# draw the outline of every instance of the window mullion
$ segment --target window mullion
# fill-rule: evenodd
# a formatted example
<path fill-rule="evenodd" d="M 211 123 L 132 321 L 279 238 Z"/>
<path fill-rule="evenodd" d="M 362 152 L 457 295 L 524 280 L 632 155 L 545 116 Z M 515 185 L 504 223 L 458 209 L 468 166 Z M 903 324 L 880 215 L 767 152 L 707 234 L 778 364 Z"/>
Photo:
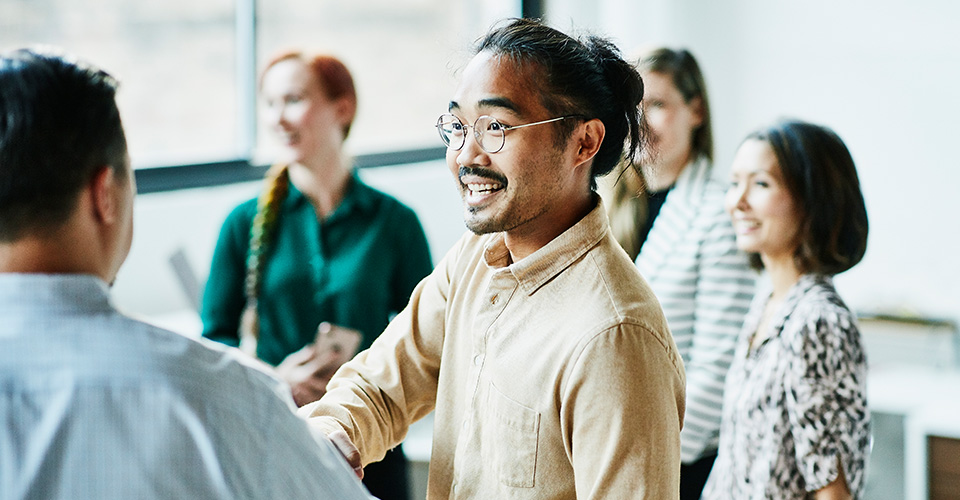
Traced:
<path fill-rule="evenodd" d="M 237 153 L 239 158 L 248 159 L 252 158 L 256 144 L 257 124 L 256 110 L 257 52 L 257 23 L 256 19 L 257 7 L 257 0 L 236 0 L 236 74 L 238 119 L 237 120 Z"/>

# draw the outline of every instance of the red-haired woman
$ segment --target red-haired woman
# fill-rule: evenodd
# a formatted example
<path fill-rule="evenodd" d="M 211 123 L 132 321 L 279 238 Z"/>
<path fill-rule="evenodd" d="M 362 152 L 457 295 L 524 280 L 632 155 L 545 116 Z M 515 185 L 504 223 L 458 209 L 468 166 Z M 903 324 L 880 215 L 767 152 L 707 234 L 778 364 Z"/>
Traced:
<path fill-rule="evenodd" d="M 322 397 L 332 369 L 311 350 L 318 332 L 360 332 L 359 350 L 367 348 L 385 327 L 391 315 L 403 308 L 416 284 L 433 269 L 426 239 L 415 212 L 395 199 L 362 183 L 343 148 L 357 110 L 357 95 L 351 75 L 343 63 L 334 57 L 293 52 L 279 55 L 269 62 L 261 77 L 260 86 L 264 121 L 279 138 L 285 157 L 268 172 L 261 195 L 236 207 L 225 221 L 216 248 L 202 303 L 203 336 L 228 344 L 238 345 L 267 363 L 280 366 L 279 373 L 290 383 L 296 403 L 302 405 Z M 365 482 L 371 493 L 380 498 L 407 498 L 405 460 L 399 447 L 366 470 Z"/>

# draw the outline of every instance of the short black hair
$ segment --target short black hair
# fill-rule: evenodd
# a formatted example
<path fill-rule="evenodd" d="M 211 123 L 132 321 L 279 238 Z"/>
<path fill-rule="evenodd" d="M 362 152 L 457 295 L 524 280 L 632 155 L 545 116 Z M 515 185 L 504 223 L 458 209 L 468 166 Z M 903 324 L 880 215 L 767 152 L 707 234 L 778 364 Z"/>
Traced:
<path fill-rule="evenodd" d="M 0 55 L 0 242 L 12 242 L 28 234 L 49 232 L 58 228 L 67 220 L 75 206 L 79 193 L 101 167 L 108 165 L 123 179 L 127 174 L 127 144 L 115 99 L 117 84 L 115 79 L 102 70 L 47 50 L 20 49 Z"/>
<path fill-rule="evenodd" d="M 869 227 L 865 204 L 853 159 L 845 144 L 834 131 L 826 127 L 796 120 L 783 120 L 752 133 L 745 138 L 764 141 L 770 145 L 776 157 L 788 190 L 801 209 L 800 242 L 794 258 L 800 272 L 833 275 L 846 271 L 861 261 L 866 250 Z M 751 262 L 755 268 L 763 268 L 758 255 L 751 255 Z"/>
<path fill-rule="evenodd" d="M 593 161 L 591 187 L 595 189 L 595 178 L 609 172 L 624 159 L 632 161 L 641 144 L 642 130 L 638 107 L 643 97 L 643 83 L 635 67 L 624 60 L 614 43 L 597 36 L 588 36 L 578 40 L 536 20 L 526 19 L 508 19 L 480 39 L 476 46 L 477 53 L 486 51 L 499 56 L 504 56 L 521 66 L 531 66 L 542 70 L 538 84 L 542 89 L 542 105 L 555 116 L 579 115 L 587 119 L 600 119 L 605 128 L 605 137 Z M 566 140 L 576 123 L 566 120 L 557 123 L 561 139 Z"/>

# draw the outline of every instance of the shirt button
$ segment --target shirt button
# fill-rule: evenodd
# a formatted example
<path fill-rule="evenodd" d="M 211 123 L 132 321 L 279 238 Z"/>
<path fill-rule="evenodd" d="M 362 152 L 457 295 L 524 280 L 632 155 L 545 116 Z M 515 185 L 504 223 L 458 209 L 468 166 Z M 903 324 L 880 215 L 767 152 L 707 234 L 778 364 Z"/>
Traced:
<path fill-rule="evenodd" d="M 483 358 L 481 357 L 483 356 L 478 354 L 478 355 L 475 356 L 473 360 L 475 365 L 479 367 L 481 365 Z"/>
<path fill-rule="evenodd" d="M 466 420 L 465 419 L 462 423 L 462 429 L 466 430 L 468 426 L 468 421 Z"/>

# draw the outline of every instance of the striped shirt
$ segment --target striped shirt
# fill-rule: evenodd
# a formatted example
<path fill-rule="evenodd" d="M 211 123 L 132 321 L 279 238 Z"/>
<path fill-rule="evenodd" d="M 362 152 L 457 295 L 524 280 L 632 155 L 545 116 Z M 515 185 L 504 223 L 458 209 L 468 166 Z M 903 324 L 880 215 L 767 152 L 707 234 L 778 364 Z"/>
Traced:
<path fill-rule="evenodd" d="M 368 499 L 367 494 L 332 444 L 322 439 L 315 442 L 305 422 L 294 414 L 288 388 L 272 376 L 213 342 L 187 338 L 125 317 L 110 306 L 107 285 L 94 276 L 0 273 L 0 426 L 0 498 L 7 499 Z"/>
<path fill-rule="evenodd" d="M 686 369 L 686 414 L 681 437 L 681 461 L 691 463 L 702 457 L 716 453 L 722 409 L 724 380 L 731 363 L 738 335 L 755 290 L 756 273 L 749 268 L 747 256 L 736 248 L 735 235 L 730 220 L 723 207 L 725 185 L 710 177 L 712 169 L 707 161 L 701 159 L 690 164 L 684 169 L 666 200 L 637 259 L 637 265 L 660 302 Z"/>

